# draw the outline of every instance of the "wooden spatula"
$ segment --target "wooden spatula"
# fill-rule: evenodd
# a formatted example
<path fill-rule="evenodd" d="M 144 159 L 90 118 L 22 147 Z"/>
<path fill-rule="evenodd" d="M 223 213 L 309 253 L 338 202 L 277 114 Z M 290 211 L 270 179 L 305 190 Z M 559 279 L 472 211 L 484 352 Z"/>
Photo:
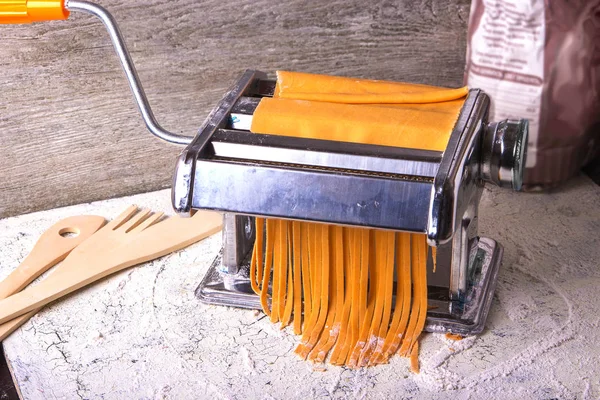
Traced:
<path fill-rule="evenodd" d="M 222 226 L 222 216 L 218 213 L 198 211 L 190 218 L 173 217 L 157 222 L 161 215 L 151 214 L 149 210 L 138 211 L 137 207 L 131 206 L 117 218 L 110 222 L 75 249 L 53 272 L 50 276 L 39 284 L 24 290 L 0 301 L 0 324 L 47 304 L 61 297 L 104 277 L 128 267 L 157 258 L 187 246 L 221 230 Z"/>
<path fill-rule="evenodd" d="M 0 282 L 0 299 L 3 299 L 21 290 L 43 273 L 62 260 L 77 246 L 101 228 L 105 221 L 104 217 L 96 216 L 75 216 L 66 218 L 53 225 L 42 234 L 27 257 L 21 263 L 7 278 Z M 0 342 L 11 333 L 35 314 L 37 309 L 26 314 L 0 325 Z"/>

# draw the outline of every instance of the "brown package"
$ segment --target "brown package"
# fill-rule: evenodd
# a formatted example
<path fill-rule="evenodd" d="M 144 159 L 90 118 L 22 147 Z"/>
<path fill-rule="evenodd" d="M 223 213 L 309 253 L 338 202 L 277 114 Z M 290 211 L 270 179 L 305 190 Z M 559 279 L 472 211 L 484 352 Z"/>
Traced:
<path fill-rule="evenodd" d="M 484 90 L 492 97 L 491 119 L 498 120 L 514 117 L 528 118 L 530 129 L 524 185 L 526 189 L 554 187 L 572 176 L 586 163 L 600 154 L 600 0 L 551 0 L 472 0 L 468 35 L 467 62 L 465 81 L 468 86 Z"/>

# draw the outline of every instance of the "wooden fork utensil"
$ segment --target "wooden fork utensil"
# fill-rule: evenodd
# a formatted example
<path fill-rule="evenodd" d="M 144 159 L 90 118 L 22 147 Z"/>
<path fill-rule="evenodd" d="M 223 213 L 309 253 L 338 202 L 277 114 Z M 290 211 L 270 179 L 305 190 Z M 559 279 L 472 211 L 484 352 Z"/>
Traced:
<path fill-rule="evenodd" d="M 148 209 L 140 210 L 135 206 L 130 206 L 118 217 L 106 225 L 72 251 L 66 259 L 42 282 L 0 301 L 0 324 L 36 309 L 102 278 L 128 267 L 154 259 L 183 248 L 221 230 L 222 226 L 222 216 L 216 212 L 198 211 L 190 218 L 172 217 L 159 221 L 161 214 L 152 214 Z"/>

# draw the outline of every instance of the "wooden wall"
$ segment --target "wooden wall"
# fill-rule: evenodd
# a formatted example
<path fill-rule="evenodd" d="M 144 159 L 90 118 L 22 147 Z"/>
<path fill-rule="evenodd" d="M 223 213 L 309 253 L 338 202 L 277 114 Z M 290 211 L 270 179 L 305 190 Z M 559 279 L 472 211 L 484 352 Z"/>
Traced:
<path fill-rule="evenodd" d="M 262 0 L 101 0 L 101 4 L 111 11 L 120 25 L 158 120 L 168 130 L 192 136 L 211 108 L 244 69 L 249 68 L 271 71 L 282 69 L 453 86 L 461 85 L 470 0 L 348 0 L 344 1 Z M 179 147 L 161 142 L 146 131 L 103 26 L 91 17 L 74 12 L 68 20 L 18 26 L 0 25 L 0 217 L 168 187 Z"/>

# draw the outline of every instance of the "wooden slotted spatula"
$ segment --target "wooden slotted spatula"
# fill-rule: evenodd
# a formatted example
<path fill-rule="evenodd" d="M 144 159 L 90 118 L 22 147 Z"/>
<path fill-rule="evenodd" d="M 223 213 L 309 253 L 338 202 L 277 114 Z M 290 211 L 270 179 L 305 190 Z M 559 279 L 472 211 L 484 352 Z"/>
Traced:
<path fill-rule="evenodd" d="M 222 226 L 222 216 L 218 213 L 198 211 L 190 218 L 173 217 L 157 222 L 163 214 L 153 214 L 148 210 L 138 211 L 137 207 L 131 206 L 117 218 L 110 222 L 75 249 L 44 281 L 0 301 L 0 324 L 30 311 L 36 309 L 102 278 L 128 267 L 154 259 L 185 247 L 221 230 Z"/>
<path fill-rule="evenodd" d="M 0 300 L 18 292 L 47 270 L 61 261 L 77 246 L 101 228 L 106 220 L 100 216 L 76 216 L 63 219 L 53 225 L 42 234 L 27 257 L 0 283 Z M 0 325 L 0 341 L 4 340 L 12 332 L 39 311 L 37 309 L 26 314 Z"/>

